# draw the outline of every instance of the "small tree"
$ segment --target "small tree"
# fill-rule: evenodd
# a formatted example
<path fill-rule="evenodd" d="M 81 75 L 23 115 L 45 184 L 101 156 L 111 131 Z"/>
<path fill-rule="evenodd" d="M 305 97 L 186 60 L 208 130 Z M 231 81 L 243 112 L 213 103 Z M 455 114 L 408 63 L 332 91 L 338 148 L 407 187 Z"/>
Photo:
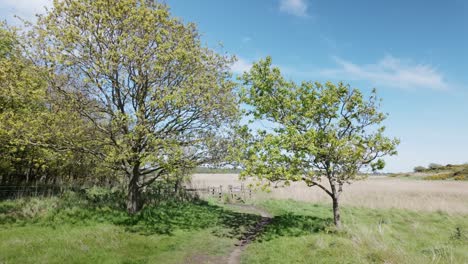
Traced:
<path fill-rule="evenodd" d="M 242 99 L 248 106 L 251 122 L 264 121 L 262 125 L 271 124 L 268 128 L 254 132 L 246 127 L 241 131 L 248 139 L 245 146 L 246 154 L 243 161 L 245 167 L 242 176 L 253 176 L 270 181 L 283 181 L 287 184 L 291 181 L 304 181 L 309 187 L 318 186 L 331 197 L 333 204 L 334 223 L 339 228 L 341 224 L 340 219 L 339 201 L 345 185 L 366 176 L 358 174 L 362 169 L 369 168 L 375 170 L 384 168 L 383 156 L 396 154 L 395 148 L 399 140 L 386 138 L 383 134 L 385 128 L 380 125 L 387 115 L 378 111 L 379 101 L 374 90 L 367 100 L 360 91 L 340 83 L 336 85 L 329 82 L 325 84 L 305 82 L 299 85 L 282 77 L 279 69 L 271 67 L 271 58 L 257 62 L 249 72 L 243 75 L 244 86 Z"/>
<path fill-rule="evenodd" d="M 220 148 L 219 139 L 223 134 L 221 130 L 237 119 L 237 99 L 233 91 L 234 87 L 229 70 L 232 57 L 220 55 L 201 45 L 196 27 L 192 24 L 184 24 L 177 19 L 171 18 L 167 6 L 151 0 L 122 0 L 118 1 L 96 0 L 64 0 L 54 2 L 54 6 L 48 14 L 39 17 L 34 33 L 38 55 L 53 75 L 49 83 L 52 89 L 57 89 L 74 104 L 74 108 L 84 118 L 90 121 L 105 138 L 103 152 L 99 155 L 114 168 L 125 175 L 128 193 L 127 206 L 128 213 L 136 213 L 142 206 L 141 193 L 144 188 L 163 176 L 207 162 L 213 163 L 219 156 L 213 155 L 211 150 Z"/>

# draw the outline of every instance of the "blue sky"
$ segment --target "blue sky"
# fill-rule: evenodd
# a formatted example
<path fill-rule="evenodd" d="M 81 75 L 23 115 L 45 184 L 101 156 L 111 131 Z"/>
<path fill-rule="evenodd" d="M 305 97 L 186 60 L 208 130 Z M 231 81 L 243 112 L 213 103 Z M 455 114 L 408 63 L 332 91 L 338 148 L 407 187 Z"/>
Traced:
<path fill-rule="evenodd" d="M 287 77 L 295 80 L 344 81 L 367 92 L 375 86 L 383 100 L 383 109 L 391 115 L 386 122 L 388 135 L 400 138 L 399 155 L 388 159 L 386 171 L 407 171 L 418 165 L 426 165 L 431 162 L 444 164 L 468 162 L 468 0 L 418 0 L 406 1 L 400 0 L 386 1 L 364 0 L 343 1 L 329 0 L 182 0 L 166 0 L 174 15 L 188 22 L 195 22 L 198 26 L 204 42 L 211 48 L 223 43 L 223 51 L 238 56 L 238 61 L 233 67 L 234 72 L 239 73 L 249 68 L 252 62 L 268 55 L 272 56 L 275 65 L 279 66 Z M 49 0 L 0 0 L 0 16 L 15 24 L 12 14 L 28 17 L 42 10 L 41 6 L 50 4 Z"/>

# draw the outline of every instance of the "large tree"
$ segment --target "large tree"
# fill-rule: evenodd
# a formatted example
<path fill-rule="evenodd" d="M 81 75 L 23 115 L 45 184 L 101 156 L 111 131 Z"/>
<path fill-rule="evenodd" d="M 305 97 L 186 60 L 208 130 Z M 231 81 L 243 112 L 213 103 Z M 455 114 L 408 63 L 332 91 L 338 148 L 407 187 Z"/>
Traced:
<path fill-rule="evenodd" d="M 283 79 L 279 69 L 271 66 L 271 57 L 254 64 L 250 72 L 244 74 L 243 102 L 247 104 L 251 122 L 256 127 L 263 127 L 256 130 L 246 127 L 242 130 L 248 139 L 245 146 L 244 176 L 253 176 L 270 181 L 283 181 L 287 184 L 292 181 L 303 181 L 310 187 L 317 186 L 327 193 L 332 200 L 335 226 L 340 227 L 339 201 L 345 185 L 363 177 L 362 170 L 369 168 L 374 170 L 383 168 L 384 163 L 381 157 L 396 154 L 395 148 L 399 140 L 384 137 L 385 128 L 380 124 L 387 116 L 379 111 L 379 101 L 374 89 L 368 99 L 359 91 L 341 83 L 335 84 L 328 82 L 324 84 L 308 82 L 297 83 Z"/>
<path fill-rule="evenodd" d="M 105 135 L 105 152 L 101 153 L 102 157 L 117 170 L 126 175 L 128 187 L 127 209 L 129 213 L 136 213 L 142 206 L 141 193 L 145 187 L 163 176 L 207 162 L 214 163 L 217 157 L 211 152 L 221 147 L 219 139 L 224 135 L 222 131 L 237 119 L 237 102 L 229 70 L 232 58 L 225 55 L 220 55 L 202 45 L 196 27 L 171 17 L 166 5 L 147 0 L 63 0 L 54 2 L 54 7 L 44 16 L 39 17 L 34 33 L 37 51 L 43 63 L 48 66 L 54 77 L 48 83 L 74 104 L 77 111 L 94 124 L 95 128 Z"/>
<path fill-rule="evenodd" d="M 82 144 L 84 137 L 97 137 L 87 122 L 71 111 L 67 103 L 47 89 L 47 74 L 44 68 L 34 64 L 24 47 L 25 42 L 16 29 L 0 22 L 0 178 L 2 183 L 14 184 L 43 182 L 41 183 L 62 182 L 72 180 L 76 182 L 87 180 L 92 171 L 96 168 L 88 155 L 77 150 L 89 147 Z"/>

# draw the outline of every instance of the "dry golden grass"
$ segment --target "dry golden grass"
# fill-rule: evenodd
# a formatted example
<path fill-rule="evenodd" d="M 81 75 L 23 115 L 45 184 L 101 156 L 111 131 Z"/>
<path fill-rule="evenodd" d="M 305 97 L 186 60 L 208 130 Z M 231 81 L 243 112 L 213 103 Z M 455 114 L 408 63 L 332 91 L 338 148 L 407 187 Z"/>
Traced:
<path fill-rule="evenodd" d="M 441 211 L 449 213 L 455 213 L 468 214 L 468 182 L 452 181 L 432 181 L 401 179 L 396 178 L 379 176 L 380 177 L 371 177 L 363 181 L 358 181 L 346 187 L 342 196 L 342 204 L 372 208 L 396 208 L 413 210 L 418 211 Z M 300 201 L 308 201 L 316 203 L 329 203 L 329 197 L 321 190 L 315 187 L 311 189 L 302 183 L 293 183 L 290 187 L 285 187 L 271 188 L 271 193 L 266 193 L 259 191 L 254 195 L 258 199 L 272 198 L 281 199 L 292 199 Z M 192 184 L 199 187 L 204 186 L 217 186 L 221 185 L 226 186 L 230 185 L 239 186 L 241 182 L 236 174 L 197 174 L 193 176 Z M 253 179 L 246 182 L 253 182 Z"/>

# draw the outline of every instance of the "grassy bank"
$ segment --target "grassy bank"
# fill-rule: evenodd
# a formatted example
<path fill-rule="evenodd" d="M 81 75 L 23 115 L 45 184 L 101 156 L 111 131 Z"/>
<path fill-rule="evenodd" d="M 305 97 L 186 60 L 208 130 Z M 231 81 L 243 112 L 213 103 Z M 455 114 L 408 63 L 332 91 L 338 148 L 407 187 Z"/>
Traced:
<path fill-rule="evenodd" d="M 127 215 L 118 202 L 96 200 L 71 194 L 61 198 L 40 198 L 0 201 L 0 263 L 225 263 L 236 242 L 246 230 L 255 225 L 259 218 L 251 208 L 217 204 L 217 201 L 163 202 L 146 207 L 141 213 L 134 216 Z M 261 235 L 242 252 L 242 263 L 468 263 L 468 222 L 465 215 L 438 213 L 421 213 L 396 209 L 370 209 L 346 206 L 342 213 L 344 228 L 340 231 L 333 229 L 330 206 L 287 200 L 267 200 L 258 202 L 254 205 L 268 210 L 274 217 Z"/>
<path fill-rule="evenodd" d="M 242 263 L 468 263 L 468 223 L 465 216 L 450 215 L 443 213 L 420 213 L 396 209 L 384 210 L 347 207 L 343 208 L 344 227 L 342 231 L 337 231 L 330 225 L 332 216 L 329 206 L 316 205 L 288 200 L 271 200 L 258 203 L 274 215 L 273 220 L 259 240 L 249 246 L 243 257 Z"/>
<path fill-rule="evenodd" d="M 456 165 L 449 164 L 444 166 L 435 164 L 433 164 L 426 168 L 421 166 L 415 167 L 415 172 L 405 173 L 395 173 L 388 176 L 395 177 L 407 179 L 424 180 L 449 181 L 468 181 L 468 164 L 464 164 Z"/>
<path fill-rule="evenodd" d="M 135 216 L 128 216 L 124 210 L 110 203 L 95 203 L 85 199 L 74 197 L 40 199 L 39 198 L 0 202 L 0 263 L 222 263 L 233 248 L 240 234 L 256 222 L 258 216 L 233 212 L 203 201 L 193 202 L 167 202 L 145 208 L 141 213 Z"/>

